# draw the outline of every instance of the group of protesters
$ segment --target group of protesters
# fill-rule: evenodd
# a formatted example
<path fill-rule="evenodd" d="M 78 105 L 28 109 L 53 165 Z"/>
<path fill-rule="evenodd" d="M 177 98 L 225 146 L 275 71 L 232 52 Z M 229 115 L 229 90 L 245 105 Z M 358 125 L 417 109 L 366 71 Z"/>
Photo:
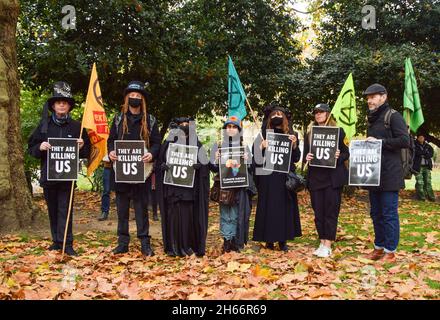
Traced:
<path fill-rule="evenodd" d="M 249 240 L 250 219 L 254 197 L 257 196 L 255 221 L 252 240 L 265 243 L 267 249 L 289 251 L 288 241 L 302 235 L 297 193 L 285 187 L 289 173 L 294 173 L 301 158 L 298 135 L 293 129 L 289 110 L 277 104 L 273 103 L 265 108 L 263 125 L 251 148 L 244 144 L 242 119 L 231 114 L 223 124 L 221 142 L 215 145 L 209 156 L 197 136 L 195 121 L 191 117 L 180 115 L 170 122 L 168 136 L 160 137 L 158 120 L 149 112 L 150 98 L 142 82 L 132 80 L 124 90 L 121 111 L 114 118 L 107 143 L 108 153 L 105 158 L 104 179 L 104 190 L 101 220 L 108 219 L 110 200 L 109 195 L 111 184 L 116 192 L 116 203 L 118 222 L 117 230 L 118 242 L 113 254 L 122 254 L 129 251 L 129 210 L 133 206 L 142 255 L 154 256 L 150 239 L 147 209 L 152 199 L 155 221 L 159 204 L 164 252 L 170 256 L 204 255 L 208 228 L 208 217 L 210 194 L 210 175 L 219 171 L 220 148 L 244 147 L 249 183 L 246 187 L 235 188 L 225 195 L 228 200 L 219 203 L 220 225 L 224 253 L 242 250 Z M 368 118 L 367 141 L 382 140 L 381 176 L 379 186 L 369 187 L 370 213 L 374 228 L 374 250 L 367 255 L 367 259 L 394 262 L 399 240 L 398 194 L 404 185 L 404 177 L 401 161 L 401 150 L 410 147 L 410 137 L 404 118 L 396 111 L 391 114 L 389 129 L 385 124 L 385 114 L 392 108 L 388 105 L 386 88 L 379 84 L 373 84 L 364 91 L 368 108 Z M 47 181 L 46 155 L 51 147 L 47 138 L 79 138 L 80 158 L 87 158 L 90 152 L 90 142 L 86 130 L 80 133 L 81 124 L 71 118 L 70 113 L 75 105 L 68 83 L 59 82 L 54 85 L 54 94 L 47 101 L 41 122 L 29 139 L 28 152 L 35 157 L 41 159 L 41 174 L 40 181 L 48 208 L 52 240 L 51 250 L 61 250 L 64 239 L 64 227 L 68 224 L 65 253 L 69 255 L 77 255 L 73 247 L 72 216 L 67 222 L 70 182 L 64 181 Z M 315 224 L 320 242 L 313 255 L 323 258 L 332 256 L 332 244 L 336 239 L 343 187 L 348 184 L 348 171 L 346 163 L 350 156 L 345 140 L 344 130 L 340 128 L 338 149 L 335 156 L 337 160 L 335 168 L 308 167 L 306 179 L 315 218 Z M 131 183 L 115 182 L 112 164 L 118 160 L 114 144 L 115 140 L 143 140 L 147 149 L 141 160 L 153 166 L 153 173 L 142 183 Z M 198 160 L 193 166 L 195 171 L 194 184 L 192 189 L 163 183 L 163 177 L 170 168 L 167 162 L 167 153 L 170 143 L 177 143 L 198 148 Z M 261 174 L 266 149 L 268 145 L 266 136 L 269 131 L 288 135 L 292 145 L 290 172 L 273 172 Z M 420 198 L 436 199 L 429 185 L 433 151 L 421 135 L 416 142 L 416 162 L 420 174 L 417 178 L 417 193 Z M 319 103 L 313 110 L 313 118 L 304 138 L 303 162 L 307 163 L 314 158 L 310 145 L 310 133 L 313 126 L 337 126 L 331 115 L 331 108 L 326 103 Z"/>

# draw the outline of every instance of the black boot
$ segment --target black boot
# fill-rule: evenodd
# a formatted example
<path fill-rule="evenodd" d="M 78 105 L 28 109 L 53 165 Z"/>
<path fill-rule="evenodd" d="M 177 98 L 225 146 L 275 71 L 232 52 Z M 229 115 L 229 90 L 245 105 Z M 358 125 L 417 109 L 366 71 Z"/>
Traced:
<path fill-rule="evenodd" d="M 154 256 L 154 253 L 151 247 L 150 241 L 150 237 L 145 238 L 141 239 L 141 253 L 145 256 Z"/>
<path fill-rule="evenodd" d="M 231 250 L 239 253 L 240 251 L 239 245 L 237 244 L 235 236 L 231 241 Z"/>
<path fill-rule="evenodd" d="M 272 242 L 266 242 L 266 248 L 270 250 L 274 250 L 274 243 Z"/>
<path fill-rule="evenodd" d="M 279 243 L 279 247 L 281 251 L 288 252 L 288 248 L 287 243 L 286 241 L 280 241 Z"/>
<path fill-rule="evenodd" d="M 60 250 L 62 249 L 62 246 L 60 244 L 53 242 L 51 246 L 47 249 L 51 251 Z"/>
<path fill-rule="evenodd" d="M 69 256 L 78 256 L 77 252 L 74 250 L 72 246 L 67 246 L 65 249 L 65 254 L 67 254 Z"/>
<path fill-rule="evenodd" d="M 231 250 L 231 240 L 226 240 L 228 239 L 224 238 L 223 251 L 223 253 L 229 253 Z"/>
<path fill-rule="evenodd" d="M 99 218 L 98 217 L 98 221 L 104 221 L 108 219 L 109 212 L 102 212 Z"/>
<path fill-rule="evenodd" d="M 118 244 L 118 245 L 113 251 L 114 254 L 120 254 L 127 253 L 128 251 L 128 245 L 120 244 Z"/>

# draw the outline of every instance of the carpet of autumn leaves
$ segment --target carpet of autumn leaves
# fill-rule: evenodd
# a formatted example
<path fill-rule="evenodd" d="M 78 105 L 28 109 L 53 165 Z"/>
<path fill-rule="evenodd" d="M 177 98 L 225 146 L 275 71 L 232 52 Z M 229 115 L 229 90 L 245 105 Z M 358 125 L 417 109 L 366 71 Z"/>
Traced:
<path fill-rule="evenodd" d="M 299 194 L 300 210 L 304 236 L 288 243 L 290 252 L 270 251 L 251 240 L 241 253 L 220 254 L 222 241 L 218 229 L 219 213 L 216 204 L 211 204 L 206 257 L 170 258 L 161 251 L 160 222 L 150 221 L 152 240 L 156 255 L 151 258 L 144 258 L 140 255 L 138 242 L 135 236 L 135 222 L 131 221 L 132 240 L 129 253 L 121 256 L 114 256 L 111 252 L 116 243 L 116 216 L 113 208 L 109 221 L 97 222 L 100 200 L 98 195 L 88 192 L 78 192 L 76 196 L 74 225 L 75 247 L 81 256 L 61 260 L 61 253 L 45 250 L 50 244 L 47 220 L 38 227 L 16 233 L 0 236 L 0 299 L 247 299 L 440 299 L 440 203 L 421 202 L 413 200 L 413 192 L 401 192 L 400 207 L 401 235 L 397 264 L 392 265 L 366 260 L 361 256 L 371 250 L 373 237 L 371 220 L 368 215 L 367 195 L 365 191 L 357 191 L 353 197 L 344 197 L 339 224 L 337 241 L 332 258 L 321 259 L 311 256 L 317 243 L 309 197 L 305 192 Z M 44 200 L 36 199 L 37 204 L 45 210 Z"/>

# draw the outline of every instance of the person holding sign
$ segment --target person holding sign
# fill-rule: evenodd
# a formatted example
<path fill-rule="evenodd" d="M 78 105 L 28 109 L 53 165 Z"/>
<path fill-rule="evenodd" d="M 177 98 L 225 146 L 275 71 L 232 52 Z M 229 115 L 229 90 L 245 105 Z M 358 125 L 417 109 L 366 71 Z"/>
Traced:
<path fill-rule="evenodd" d="M 114 118 L 107 144 L 110 160 L 114 162 L 118 162 L 118 156 L 115 150 L 115 140 L 124 140 L 138 142 L 143 142 L 148 151 L 141 150 L 139 156 L 137 153 L 132 155 L 119 155 L 125 160 L 133 158 L 140 158 L 144 164 L 151 163 L 158 157 L 160 147 L 161 139 L 155 117 L 148 113 L 149 99 L 143 83 L 138 81 L 132 81 L 124 91 L 124 103 L 122 106 L 122 112 Z M 143 255 L 148 256 L 154 255 L 150 242 L 148 217 L 146 216 L 145 199 L 147 195 L 147 190 L 146 181 L 138 183 L 132 183 L 116 182 L 115 185 L 118 220 L 118 245 L 113 252 L 119 254 L 128 252 L 128 248 L 130 239 L 129 232 L 129 214 L 130 200 L 132 200 L 134 206 L 137 229 L 137 236 L 140 240 L 141 244 L 141 251 Z"/>
<path fill-rule="evenodd" d="M 336 238 L 337 225 L 340 209 L 343 186 L 348 183 L 348 170 L 344 163 L 349 157 L 349 148 L 344 144 L 345 134 L 344 129 L 338 128 L 340 134 L 336 135 L 326 132 L 317 134 L 317 130 L 313 131 L 314 126 L 325 127 L 337 127 L 336 123 L 330 114 L 331 110 L 328 104 L 321 103 L 315 106 L 313 111 L 314 119 L 309 126 L 304 141 L 304 153 L 306 156 L 302 162 L 309 162 L 316 158 L 314 153 L 310 152 L 311 145 L 315 145 L 314 150 L 323 154 L 333 146 L 338 146 L 335 152 L 336 166 L 334 169 L 330 164 L 327 168 L 323 165 L 319 166 L 313 166 L 309 165 L 307 176 L 307 184 L 310 194 L 312 207 L 315 215 L 315 224 L 320 241 L 319 247 L 314 251 L 314 255 L 324 258 L 330 256 L 332 252 L 331 247 L 332 243 Z M 336 141 L 334 136 L 338 136 Z"/>
<path fill-rule="evenodd" d="M 291 240 L 302 235 L 297 197 L 296 193 L 289 191 L 286 187 L 286 182 L 288 173 L 284 172 L 270 171 L 266 168 L 263 168 L 265 161 L 265 153 L 269 145 L 266 135 L 272 129 L 274 133 L 281 134 L 287 134 L 292 142 L 292 149 L 289 170 L 294 173 L 296 169 L 295 163 L 299 161 L 302 153 L 298 147 L 298 140 L 297 135 L 289 125 L 289 121 L 286 115 L 286 110 L 280 106 L 276 105 L 270 110 L 267 121 L 267 126 L 254 142 L 253 154 L 254 156 L 255 180 L 258 191 L 258 199 L 254 230 L 253 241 L 264 241 L 268 249 L 274 249 L 274 242 L 278 242 L 280 250 L 284 251 L 288 251 L 287 240 Z M 282 161 L 289 160 L 289 157 L 284 157 Z"/>
<path fill-rule="evenodd" d="M 376 187 L 366 187 L 369 191 L 370 207 L 370 213 L 373 223 L 375 236 L 374 245 L 374 250 L 366 258 L 373 260 L 379 260 L 392 263 L 395 262 L 395 254 L 399 241 L 400 230 L 398 211 L 398 194 L 400 189 L 404 188 L 404 176 L 401 158 L 401 150 L 410 146 L 410 138 L 408 132 L 407 126 L 401 114 L 392 110 L 387 101 L 387 91 L 385 87 L 379 84 L 373 84 L 364 91 L 368 104 L 368 116 L 367 141 L 371 141 L 382 140 L 382 151 L 380 177 L 380 185 Z M 385 125 L 385 116 L 390 113 L 389 125 Z"/>
<path fill-rule="evenodd" d="M 75 101 L 71 94 L 70 86 L 64 82 L 56 82 L 54 85 L 54 91 L 52 96 L 47 101 L 44 107 L 41 121 L 29 139 L 28 144 L 28 153 L 33 156 L 41 160 L 40 169 L 41 176 L 39 182 L 44 191 L 44 195 L 48 209 L 51 232 L 53 242 L 48 250 L 61 250 L 63 245 L 65 227 L 67 222 L 67 218 L 70 199 L 70 193 L 73 178 L 69 182 L 64 179 L 59 181 L 53 180 L 48 180 L 48 158 L 48 153 L 52 146 L 49 144 L 48 139 L 55 138 L 77 139 L 80 158 L 88 158 L 90 151 L 90 141 L 87 133 L 85 129 L 81 132 L 81 122 L 71 119 L 70 112 L 75 107 Z M 56 166 L 60 174 L 66 174 L 77 168 L 72 168 L 72 164 L 77 165 L 78 161 L 61 160 L 69 158 L 67 154 L 58 153 Z M 73 215 L 69 217 L 65 253 L 72 256 L 76 255 L 73 246 L 72 219 Z M 48 116 L 48 110 L 51 110 L 51 116 Z"/>
<path fill-rule="evenodd" d="M 222 252 L 224 253 L 232 251 L 240 252 L 248 240 L 249 228 L 249 221 L 251 213 L 251 197 L 256 193 L 254 184 L 252 178 L 252 163 L 250 157 L 250 151 L 248 147 L 245 147 L 244 159 L 248 177 L 248 186 L 240 187 L 241 186 L 223 189 L 223 192 L 231 193 L 231 202 L 227 203 L 219 199 L 220 215 L 220 232 L 224 240 Z M 220 166 L 221 150 L 236 150 L 243 147 L 243 139 L 241 121 L 237 116 L 230 116 L 224 124 L 222 132 L 223 138 L 219 150 L 218 145 L 215 145 L 211 152 L 210 170 L 219 174 Z M 218 181 L 218 188 L 222 187 Z M 228 169 L 234 170 L 234 167 Z"/>
<path fill-rule="evenodd" d="M 199 257 L 205 255 L 205 248 L 208 224 L 208 213 L 209 171 L 206 153 L 196 134 L 194 120 L 188 117 L 174 118 L 170 125 L 170 132 L 162 146 L 156 166 L 158 195 L 161 217 L 164 250 L 167 255 L 175 257 L 189 256 L 195 253 Z"/>

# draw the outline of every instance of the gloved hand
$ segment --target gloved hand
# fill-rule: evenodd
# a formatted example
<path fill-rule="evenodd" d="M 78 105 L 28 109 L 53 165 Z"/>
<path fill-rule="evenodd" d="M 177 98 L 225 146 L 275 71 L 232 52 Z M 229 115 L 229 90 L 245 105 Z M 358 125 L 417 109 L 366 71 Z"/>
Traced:
<path fill-rule="evenodd" d="M 168 171 L 170 168 L 166 163 L 162 163 L 160 167 L 161 170 L 164 171 Z"/>
<path fill-rule="evenodd" d="M 194 163 L 196 164 L 192 164 L 194 165 L 192 166 L 195 170 L 199 170 L 200 169 L 202 165 L 199 163 Z"/>

